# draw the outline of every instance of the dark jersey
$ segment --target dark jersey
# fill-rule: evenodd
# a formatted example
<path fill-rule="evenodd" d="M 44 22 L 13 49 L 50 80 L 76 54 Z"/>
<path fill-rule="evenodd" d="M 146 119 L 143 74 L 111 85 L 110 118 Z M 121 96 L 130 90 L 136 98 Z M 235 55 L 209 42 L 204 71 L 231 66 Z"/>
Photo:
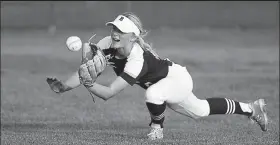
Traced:
<path fill-rule="evenodd" d="M 100 41 L 98 45 L 103 47 L 101 47 L 101 48 L 108 59 L 109 62 L 113 62 L 113 68 L 116 74 L 116 75 L 121 77 L 131 85 L 136 84 L 137 84 L 143 88 L 146 89 L 151 85 L 158 82 L 158 81 L 167 76 L 168 72 L 168 67 L 173 64 L 168 60 L 164 60 L 157 57 L 149 51 L 145 51 L 136 43 L 132 49 L 129 56 L 127 58 L 123 59 L 119 59 L 115 57 L 117 50 L 113 48 L 110 48 L 111 39 L 110 36 L 104 38 Z M 106 47 L 104 48 L 103 46 L 107 46 L 107 49 Z"/>

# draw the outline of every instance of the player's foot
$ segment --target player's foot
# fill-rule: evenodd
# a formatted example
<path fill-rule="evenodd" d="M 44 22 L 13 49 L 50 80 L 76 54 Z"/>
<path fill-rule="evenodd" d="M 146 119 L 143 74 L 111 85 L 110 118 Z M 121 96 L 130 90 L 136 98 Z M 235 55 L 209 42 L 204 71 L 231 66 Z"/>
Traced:
<path fill-rule="evenodd" d="M 249 105 L 252 110 L 253 111 L 251 116 L 249 118 L 254 121 L 261 127 L 262 131 L 267 131 L 268 119 L 266 111 L 265 106 L 266 105 L 264 99 L 259 99 L 253 102 L 249 103 Z"/>
<path fill-rule="evenodd" d="M 159 128 L 151 127 L 151 130 L 149 134 L 147 135 L 150 140 L 162 139 L 163 137 L 163 128 Z"/>

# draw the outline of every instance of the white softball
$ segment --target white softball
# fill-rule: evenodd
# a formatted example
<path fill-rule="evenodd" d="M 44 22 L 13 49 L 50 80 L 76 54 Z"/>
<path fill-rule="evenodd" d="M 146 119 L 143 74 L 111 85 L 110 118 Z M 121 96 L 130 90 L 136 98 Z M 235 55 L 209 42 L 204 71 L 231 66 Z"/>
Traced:
<path fill-rule="evenodd" d="M 67 48 L 71 51 L 79 51 L 82 47 L 82 43 L 81 39 L 77 36 L 72 36 L 68 37 L 66 42 Z"/>

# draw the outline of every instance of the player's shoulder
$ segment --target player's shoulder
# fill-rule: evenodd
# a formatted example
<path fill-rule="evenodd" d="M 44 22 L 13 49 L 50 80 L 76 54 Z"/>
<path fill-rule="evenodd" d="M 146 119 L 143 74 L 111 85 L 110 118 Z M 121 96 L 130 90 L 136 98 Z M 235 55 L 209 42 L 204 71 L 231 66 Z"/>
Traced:
<path fill-rule="evenodd" d="M 107 36 L 103 38 L 97 43 L 97 47 L 98 45 L 103 51 L 103 49 L 107 49 L 110 48 L 112 41 L 111 36 Z"/>
<path fill-rule="evenodd" d="M 143 59 L 144 50 L 143 52 L 143 50 L 138 43 L 135 43 L 133 47 L 129 56 L 128 55 L 128 60 L 135 59 Z"/>

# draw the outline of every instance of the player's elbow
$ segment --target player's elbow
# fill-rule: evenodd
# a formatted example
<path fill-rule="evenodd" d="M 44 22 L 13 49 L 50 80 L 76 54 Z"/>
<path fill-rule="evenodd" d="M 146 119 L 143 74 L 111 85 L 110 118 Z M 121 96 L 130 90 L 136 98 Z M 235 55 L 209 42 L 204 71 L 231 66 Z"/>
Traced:
<path fill-rule="evenodd" d="M 109 95 L 111 96 L 107 96 L 101 99 L 104 99 L 102 100 L 106 101 L 115 96 L 113 95 Z"/>
<path fill-rule="evenodd" d="M 122 90 L 123 90 L 123 88 L 121 89 L 117 87 L 114 87 L 114 85 L 110 85 L 107 89 L 106 91 L 106 95 L 105 93 L 102 98 L 105 102 L 106 101 L 111 98 L 115 96 Z"/>
<path fill-rule="evenodd" d="M 110 98 L 101 97 L 99 97 L 103 100 L 106 101 Z"/>
<path fill-rule="evenodd" d="M 117 94 L 112 90 L 111 90 L 107 92 L 107 94 L 102 97 L 101 98 L 105 101 L 106 101 L 115 96 Z"/>
<path fill-rule="evenodd" d="M 105 96 L 107 97 L 102 97 L 103 100 L 106 101 L 110 99 L 111 98 L 113 97 L 111 96 Z"/>

